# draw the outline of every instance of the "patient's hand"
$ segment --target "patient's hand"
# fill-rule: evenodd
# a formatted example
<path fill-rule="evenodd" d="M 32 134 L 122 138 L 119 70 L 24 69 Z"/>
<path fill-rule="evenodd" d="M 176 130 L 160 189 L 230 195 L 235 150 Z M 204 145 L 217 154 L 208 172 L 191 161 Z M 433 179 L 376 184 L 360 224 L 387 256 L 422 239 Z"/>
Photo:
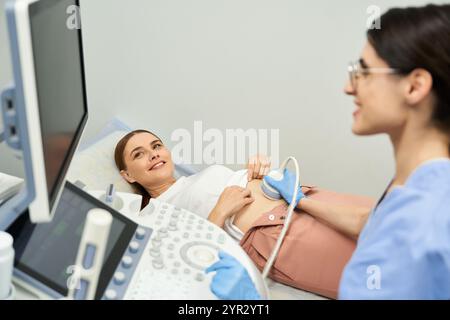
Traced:
<path fill-rule="evenodd" d="M 250 190 L 237 186 L 231 186 L 224 189 L 224 190 L 220 196 L 216 205 L 210 214 L 208 220 L 221 227 L 223 227 L 225 220 L 234 215 L 242 209 L 254 201 Z"/>
<path fill-rule="evenodd" d="M 271 165 L 271 163 L 270 158 L 265 155 L 256 155 L 251 157 L 250 157 L 247 165 L 248 173 L 248 181 L 250 181 L 254 179 L 261 179 L 266 175 L 267 175 L 270 169 Z"/>

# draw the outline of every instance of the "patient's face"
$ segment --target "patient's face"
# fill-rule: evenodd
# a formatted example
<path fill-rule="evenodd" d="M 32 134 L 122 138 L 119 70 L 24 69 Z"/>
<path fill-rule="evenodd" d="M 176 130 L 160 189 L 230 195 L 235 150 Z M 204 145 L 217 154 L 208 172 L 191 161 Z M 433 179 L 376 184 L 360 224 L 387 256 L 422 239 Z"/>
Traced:
<path fill-rule="evenodd" d="M 174 172 L 174 166 L 170 152 L 157 137 L 149 133 L 139 133 L 130 138 L 124 150 L 123 156 L 126 164 L 126 170 L 121 170 L 121 175 L 130 183 L 134 183 L 136 182 L 145 187 L 151 188 L 159 185 L 173 178 Z"/>

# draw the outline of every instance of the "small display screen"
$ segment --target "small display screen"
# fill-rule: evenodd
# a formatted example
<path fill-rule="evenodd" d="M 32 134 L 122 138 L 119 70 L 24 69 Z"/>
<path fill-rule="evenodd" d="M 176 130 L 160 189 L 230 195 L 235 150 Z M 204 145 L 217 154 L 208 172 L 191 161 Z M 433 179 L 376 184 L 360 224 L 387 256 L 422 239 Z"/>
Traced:
<path fill-rule="evenodd" d="M 89 210 L 95 208 L 102 208 L 108 210 L 113 216 L 113 221 L 106 249 L 103 267 L 99 282 L 97 293 L 97 299 L 101 297 L 136 230 L 137 225 L 120 214 L 67 182 L 63 192 L 52 222 L 38 225 L 32 224 L 28 219 L 28 214 L 23 214 L 20 219 L 15 222 L 8 231 L 14 236 L 15 262 L 15 267 L 62 295 L 67 297 L 69 277 L 73 274 L 76 259 L 86 217 Z"/>

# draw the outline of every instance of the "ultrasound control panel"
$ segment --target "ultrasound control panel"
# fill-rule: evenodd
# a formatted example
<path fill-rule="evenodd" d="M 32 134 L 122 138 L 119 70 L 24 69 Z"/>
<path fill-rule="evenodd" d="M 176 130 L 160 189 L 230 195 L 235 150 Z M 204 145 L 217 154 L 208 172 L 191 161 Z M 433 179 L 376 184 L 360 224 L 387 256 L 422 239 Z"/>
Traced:
<path fill-rule="evenodd" d="M 210 290 L 210 283 L 214 273 L 206 274 L 203 270 L 218 260 L 218 250 L 223 250 L 232 255 L 245 266 L 262 296 L 268 298 L 267 289 L 258 270 L 240 246 L 222 229 L 193 213 L 178 207 L 152 199 L 147 207 L 139 213 L 119 213 L 99 200 L 68 182 L 65 187 L 53 219 L 51 223 L 35 225 L 30 222 L 26 214 L 14 223 L 8 231 L 14 237 L 15 259 L 15 282 L 55 299 L 66 297 L 77 254 L 87 212 L 93 208 L 101 208 L 109 211 L 114 216 L 97 289 L 96 299 L 217 299 Z"/>
<path fill-rule="evenodd" d="M 258 270 L 239 245 L 222 229 L 193 213 L 178 207 L 152 199 L 147 207 L 138 215 L 128 217 L 141 226 L 154 229 L 140 259 L 139 266 L 134 270 L 123 299 L 217 299 L 209 288 L 214 273 L 206 274 L 204 270 L 218 260 L 218 250 L 224 250 L 239 260 L 246 267 L 257 286 L 263 297 L 267 297 L 267 292 Z M 122 296 L 114 291 L 114 287 L 108 287 L 104 297 Z"/>

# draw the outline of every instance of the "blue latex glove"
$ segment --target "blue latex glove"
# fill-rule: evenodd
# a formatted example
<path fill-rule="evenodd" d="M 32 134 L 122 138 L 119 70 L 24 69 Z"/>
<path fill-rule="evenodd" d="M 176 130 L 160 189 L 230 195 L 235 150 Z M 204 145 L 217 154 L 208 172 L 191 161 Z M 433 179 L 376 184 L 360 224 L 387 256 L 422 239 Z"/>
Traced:
<path fill-rule="evenodd" d="M 269 176 L 265 176 L 264 179 L 269 185 L 278 191 L 285 201 L 289 204 L 291 203 L 294 191 L 295 179 L 295 174 L 291 172 L 286 168 L 284 171 L 283 180 L 275 180 Z M 299 191 L 297 195 L 295 206 L 297 206 L 300 200 L 306 196 L 301 192 L 301 187 L 299 187 Z"/>
<path fill-rule="evenodd" d="M 209 267 L 204 271 L 207 273 L 216 271 L 216 274 L 213 278 L 210 286 L 211 290 L 219 299 L 230 300 L 256 300 L 261 299 L 246 269 L 233 257 L 223 251 L 219 251 L 219 258 L 221 259 Z"/>

